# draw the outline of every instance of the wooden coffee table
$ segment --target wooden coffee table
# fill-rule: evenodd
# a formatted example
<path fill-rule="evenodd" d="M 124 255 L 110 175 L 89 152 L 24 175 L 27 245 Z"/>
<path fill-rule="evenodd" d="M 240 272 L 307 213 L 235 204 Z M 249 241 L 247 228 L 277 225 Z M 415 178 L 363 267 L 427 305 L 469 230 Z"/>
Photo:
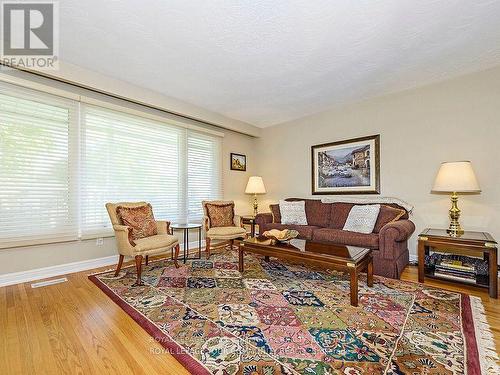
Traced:
<path fill-rule="evenodd" d="M 367 270 L 367 286 L 373 287 L 373 259 L 371 249 L 351 246 L 336 245 L 328 243 L 296 239 L 289 242 L 291 243 L 281 243 L 262 237 L 254 237 L 239 241 L 239 271 L 244 272 L 243 252 L 259 254 L 264 256 L 266 261 L 269 261 L 269 257 L 302 262 L 322 266 L 326 268 L 342 271 L 346 271 L 350 273 L 350 295 L 351 305 L 358 306 L 358 275 L 361 270 Z"/>

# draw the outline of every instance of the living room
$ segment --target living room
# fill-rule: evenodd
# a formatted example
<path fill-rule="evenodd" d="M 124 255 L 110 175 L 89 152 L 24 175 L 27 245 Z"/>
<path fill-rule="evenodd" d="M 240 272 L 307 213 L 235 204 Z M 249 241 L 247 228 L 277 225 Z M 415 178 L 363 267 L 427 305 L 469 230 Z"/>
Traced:
<path fill-rule="evenodd" d="M 499 1 L 451 2 L 216 2 L 84 2 L 2 2 L 2 51 L 0 71 L 0 252 L 0 373 L 334 374 L 499 374 L 500 308 L 498 301 L 498 240 L 500 236 L 500 177 L 490 168 L 500 144 L 500 54 Z M 31 27 L 25 32 L 18 14 L 24 14 Z"/>

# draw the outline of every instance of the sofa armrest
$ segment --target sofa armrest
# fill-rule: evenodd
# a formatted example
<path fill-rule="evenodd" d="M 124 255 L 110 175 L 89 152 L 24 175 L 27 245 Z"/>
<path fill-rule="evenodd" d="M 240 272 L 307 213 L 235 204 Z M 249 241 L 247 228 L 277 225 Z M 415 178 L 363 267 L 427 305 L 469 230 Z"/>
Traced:
<path fill-rule="evenodd" d="M 171 229 L 170 226 L 171 222 L 169 221 L 156 221 L 157 231 L 158 234 L 173 234 Z"/>
<path fill-rule="evenodd" d="M 380 248 L 383 249 L 383 259 L 394 259 L 394 253 L 392 244 L 396 242 L 403 242 L 408 240 L 415 230 L 415 226 L 413 222 L 409 220 L 400 220 L 393 222 L 389 223 L 382 227 L 379 234 L 380 238 Z"/>
<path fill-rule="evenodd" d="M 259 224 L 259 228 L 261 228 L 263 224 L 270 223 L 274 222 L 273 221 L 273 217 L 272 213 L 259 213 L 256 215 L 255 222 L 258 226 Z"/>

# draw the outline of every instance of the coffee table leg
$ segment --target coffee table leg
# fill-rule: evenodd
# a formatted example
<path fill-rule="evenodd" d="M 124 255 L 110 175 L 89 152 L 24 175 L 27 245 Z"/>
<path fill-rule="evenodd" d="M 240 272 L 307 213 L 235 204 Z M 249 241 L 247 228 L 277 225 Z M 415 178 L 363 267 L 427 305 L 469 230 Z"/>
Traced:
<path fill-rule="evenodd" d="M 367 266 L 367 283 L 368 287 L 372 287 L 373 285 L 373 258 L 370 258 L 370 259 Z"/>
<path fill-rule="evenodd" d="M 243 272 L 244 271 L 243 254 L 243 246 L 241 244 L 238 246 L 239 264 L 239 272 Z"/>
<path fill-rule="evenodd" d="M 355 268 L 351 268 L 350 271 L 350 295 L 351 305 L 357 307 L 358 305 L 358 276 Z"/>

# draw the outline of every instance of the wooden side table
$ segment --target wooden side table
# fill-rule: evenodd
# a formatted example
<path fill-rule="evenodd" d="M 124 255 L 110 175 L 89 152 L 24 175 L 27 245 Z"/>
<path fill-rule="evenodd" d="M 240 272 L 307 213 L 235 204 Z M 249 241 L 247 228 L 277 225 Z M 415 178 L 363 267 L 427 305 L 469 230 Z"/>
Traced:
<path fill-rule="evenodd" d="M 429 277 L 439 279 L 445 279 L 434 275 L 434 267 L 426 267 L 425 262 L 425 256 L 432 250 L 444 253 L 466 255 L 478 257 L 481 256 L 488 261 L 489 279 L 487 284 L 476 283 L 474 284 L 467 283 L 467 285 L 473 285 L 481 287 L 488 288 L 490 297 L 494 298 L 498 298 L 498 267 L 497 263 L 498 255 L 497 243 L 489 233 L 483 232 L 466 231 L 461 237 L 452 237 L 448 235 L 445 229 L 435 229 L 427 228 L 419 235 L 418 242 L 418 274 L 419 282 L 424 282 L 425 277 Z M 461 282 L 457 279 L 456 282 Z"/>
<path fill-rule="evenodd" d="M 255 219 L 256 217 L 252 215 L 246 215 L 241 217 L 242 221 L 243 224 L 250 225 L 251 227 L 251 237 L 255 237 L 255 233 L 256 233 L 255 229 L 256 225 Z"/>

